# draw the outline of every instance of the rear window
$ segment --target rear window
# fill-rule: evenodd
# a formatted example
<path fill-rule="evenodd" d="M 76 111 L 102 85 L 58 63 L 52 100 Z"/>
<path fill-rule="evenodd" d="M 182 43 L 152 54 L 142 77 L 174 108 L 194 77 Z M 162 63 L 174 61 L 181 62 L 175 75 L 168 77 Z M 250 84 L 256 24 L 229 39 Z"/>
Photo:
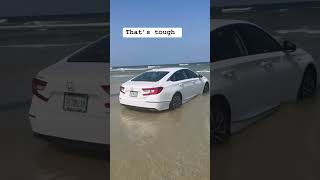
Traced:
<path fill-rule="evenodd" d="M 156 82 L 160 80 L 166 75 L 170 72 L 160 71 L 156 71 L 158 72 L 146 72 L 138 76 L 131 80 L 132 81 L 141 81 Z"/>
<path fill-rule="evenodd" d="M 79 52 L 75 54 L 67 60 L 69 61 L 67 62 L 90 62 L 105 63 L 109 62 L 109 42 L 109 38 L 105 38 L 91 45 Z"/>

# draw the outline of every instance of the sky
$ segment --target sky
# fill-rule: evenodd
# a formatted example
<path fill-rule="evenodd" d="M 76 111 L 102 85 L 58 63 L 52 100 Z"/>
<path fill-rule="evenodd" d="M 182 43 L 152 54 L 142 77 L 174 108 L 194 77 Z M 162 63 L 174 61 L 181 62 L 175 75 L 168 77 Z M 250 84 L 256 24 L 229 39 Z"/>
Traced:
<path fill-rule="evenodd" d="M 224 6 L 241 5 L 258 4 L 278 3 L 289 2 L 298 2 L 313 1 L 311 0 L 211 0 L 211 5 Z M 318 0 L 312 0 L 315 1 L 320 1 Z"/>
<path fill-rule="evenodd" d="M 110 8 L 111 46 L 110 52 L 111 64 L 113 66 L 155 65 L 158 64 L 168 64 L 185 63 L 209 61 L 210 41 L 209 34 L 210 24 L 210 0 L 186 0 L 182 1 L 164 0 L 115 0 L 111 0 Z M 122 38 L 122 27 L 183 27 L 183 38 L 179 39 L 126 39 Z"/>
<path fill-rule="evenodd" d="M 84 13 L 105 12 L 109 9 L 109 5 L 108 0 L 1 0 L 0 11 L 0 17 L 9 16 L 26 16 L 37 15 L 58 14 L 67 14 Z"/>

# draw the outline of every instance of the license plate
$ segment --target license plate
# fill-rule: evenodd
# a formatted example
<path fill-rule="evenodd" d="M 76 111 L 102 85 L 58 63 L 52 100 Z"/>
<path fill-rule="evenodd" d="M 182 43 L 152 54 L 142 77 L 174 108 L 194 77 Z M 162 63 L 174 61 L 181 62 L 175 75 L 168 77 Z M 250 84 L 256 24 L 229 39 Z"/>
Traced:
<path fill-rule="evenodd" d="M 138 92 L 136 91 L 130 91 L 130 95 L 129 93 L 130 97 L 137 97 L 138 96 Z"/>
<path fill-rule="evenodd" d="M 66 111 L 76 112 L 80 112 L 84 113 L 87 112 L 88 100 L 88 95 L 86 94 L 82 94 L 68 93 L 64 93 L 63 110 Z"/>

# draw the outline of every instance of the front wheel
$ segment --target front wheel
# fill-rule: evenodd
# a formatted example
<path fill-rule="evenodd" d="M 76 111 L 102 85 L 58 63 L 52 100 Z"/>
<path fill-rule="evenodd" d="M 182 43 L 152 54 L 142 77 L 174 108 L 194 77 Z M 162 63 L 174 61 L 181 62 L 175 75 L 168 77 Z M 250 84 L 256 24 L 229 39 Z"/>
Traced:
<path fill-rule="evenodd" d="M 298 99 L 302 99 L 314 96 L 314 95 L 316 92 L 317 81 L 317 77 L 315 69 L 311 67 L 308 67 L 305 72 L 303 77 L 302 82 L 299 89 L 298 95 Z"/>
<path fill-rule="evenodd" d="M 209 83 L 207 83 L 209 82 L 205 83 L 205 85 L 203 89 L 203 94 L 205 94 L 209 92 Z"/>
<path fill-rule="evenodd" d="M 213 102 L 213 106 L 211 112 L 211 124 L 212 122 L 211 129 L 211 133 L 212 137 L 211 138 L 214 144 L 218 143 L 222 143 L 226 141 L 229 138 L 230 134 L 230 130 L 229 126 L 230 120 L 230 114 L 227 107 L 224 103 L 217 103 Z"/>

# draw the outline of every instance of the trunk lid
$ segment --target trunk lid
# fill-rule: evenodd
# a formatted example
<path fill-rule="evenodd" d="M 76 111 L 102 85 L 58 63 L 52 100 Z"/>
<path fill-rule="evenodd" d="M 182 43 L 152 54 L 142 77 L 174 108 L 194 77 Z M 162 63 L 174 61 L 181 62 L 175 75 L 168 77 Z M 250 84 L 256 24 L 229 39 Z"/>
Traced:
<path fill-rule="evenodd" d="M 101 87 L 109 84 L 109 78 L 108 74 L 109 68 L 107 63 L 64 63 L 58 63 L 42 71 L 38 74 L 37 78 L 41 79 L 47 82 L 47 86 L 43 92 L 41 92 L 44 96 L 49 98 L 48 105 L 48 111 L 56 111 L 61 113 L 61 108 L 65 111 L 62 113 L 67 113 L 70 111 L 64 109 L 65 107 L 65 98 L 66 94 L 74 94 L 73 98 L 79 99 L 83 99 L 87 98 L 87 100 L 83 100 L 86 104 L 86 113 L 91 114 L 95 116 L 98 114 L 102 114 L 106 112 L 105 103 L 109 102 L 109 94 Z"/>
<path fill-rule="evenodd" d="M 128 81 L 121 86 L 124 87 L 125 96 L 129 97 L 138 98 L 146 98 L 142 95 L 146 93 L 142 90 L 145 88 L 150 88 L 159 87 L 160 83 L 161 82 L 156 82 L 138 81 Z M 135 92 L 137 92 L 137 95 L 135 95 Z"/>

